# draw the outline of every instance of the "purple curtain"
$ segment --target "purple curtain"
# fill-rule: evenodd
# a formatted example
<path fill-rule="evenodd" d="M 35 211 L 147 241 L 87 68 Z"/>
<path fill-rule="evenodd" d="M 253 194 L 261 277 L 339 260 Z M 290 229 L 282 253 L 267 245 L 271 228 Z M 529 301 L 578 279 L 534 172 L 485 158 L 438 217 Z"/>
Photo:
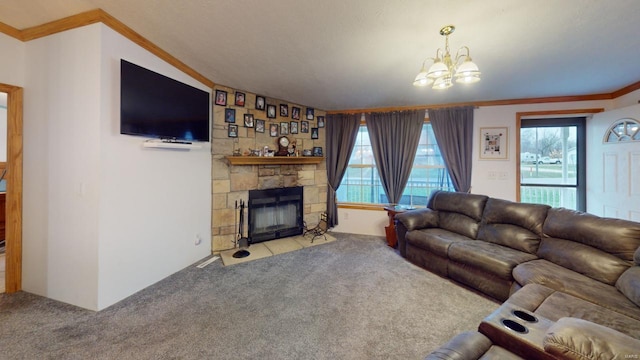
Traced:
<path fill-rule="evenodd" d="M 328 223 L 329 227 L 333 227 L 338 224 L 338 216 L 336 192 L 345 174 L 354 146 L 361 120 L 361 114 L 327 114 L 325 134 L 326 134 L 326 162 L 328 182 L 327 201 L 327 209 Z"/>
<path fill-rule="evenodd" d="M 471 192 L 471 186 L 472 157 L 473 135 L 473 121 L 474 109 L 471 105 L 465 107 L 445 108 L 432 110 L 430 109 L 428 113 L 435 137 L 444 160 L 445 164 L 453 183 L 454 187 L 457 192 Z"/>

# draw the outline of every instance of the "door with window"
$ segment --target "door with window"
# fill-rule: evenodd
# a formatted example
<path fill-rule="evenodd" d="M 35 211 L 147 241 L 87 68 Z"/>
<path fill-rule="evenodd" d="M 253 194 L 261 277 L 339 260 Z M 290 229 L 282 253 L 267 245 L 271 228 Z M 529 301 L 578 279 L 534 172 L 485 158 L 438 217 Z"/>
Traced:
<path fill-rule="evenodd" d="M 520 133 L 520 201 L 527 203 L 547 204 L 553 207 L 563 207 L 575 210 L 586 211 L 586 145 L 585 118 L 581 117 L 570 118 L 522 119 Z"/>
<path fill-rule="evenodd" d="M 588 211 L 599 216 L 612 217 L 636 221 L 640 221 L 640 121 L 637 116 L 640 109 L 640 105 L 635 105 L 630 107 L 597 114 L 589 121 L 589 147 L 588 152 L 589 166 L 588 173 L 589 185 L 587 191 L 589 195 Z"/>

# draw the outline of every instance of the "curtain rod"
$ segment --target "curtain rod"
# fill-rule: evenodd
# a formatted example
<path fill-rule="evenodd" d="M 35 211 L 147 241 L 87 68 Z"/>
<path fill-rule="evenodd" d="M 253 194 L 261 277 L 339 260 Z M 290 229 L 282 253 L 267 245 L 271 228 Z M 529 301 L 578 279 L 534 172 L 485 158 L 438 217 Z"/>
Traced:
<path fill-rule="evenodd" d="M 465 105 L 458 106 L 449 106 L 421 107 L 402 109 L 391 109 L 393 108 L 386 109 L 380 108 L 382 109 L 354 110 L 349 110 L 341 112 L 339 111 L 327 111 L 326 113 L 327 115 L 332 114 L 360 114 L 383 113 L 391 113 L 411 111 L 420 110 L 425 110 L 427 113 L 429 109 L 431 109 L 456 108 L 465 107 Z M 478 109 L 481 107 L 477 105 L 472 105 L 473 109 Z"/>

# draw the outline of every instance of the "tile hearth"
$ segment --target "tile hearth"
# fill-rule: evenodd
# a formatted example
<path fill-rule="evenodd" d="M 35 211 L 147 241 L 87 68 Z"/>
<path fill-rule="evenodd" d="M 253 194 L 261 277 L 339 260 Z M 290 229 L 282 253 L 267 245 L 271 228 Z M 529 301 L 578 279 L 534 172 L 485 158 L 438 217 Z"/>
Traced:
<path fill-rule="evenodd" d="M 326 233 L 326 239 L 317 236 L 312 244 L 310 236 L 305 237 L 301 235 L 297 236 L 279 239 L 253 244 L 246 249 L 250 252 L 250 255 L 244 258 L 234 258 L 233 255 L 239 249 L 233 249 L 220 252 L 220 256 L 225 266 L 233 265 L 263 258 L 284 253 L 302 249 L 308 247 L 329 243 L 337 239 L 328 233 Z"/>

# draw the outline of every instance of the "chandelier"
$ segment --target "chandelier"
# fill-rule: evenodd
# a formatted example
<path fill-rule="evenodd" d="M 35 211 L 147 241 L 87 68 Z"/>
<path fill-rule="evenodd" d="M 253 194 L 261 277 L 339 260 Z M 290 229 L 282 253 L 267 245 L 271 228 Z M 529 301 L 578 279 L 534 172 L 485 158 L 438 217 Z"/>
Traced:
<path fill-rule="evenodd" d="M 468 84 L 474 83 L 480 81 L 480 72 L 478 66 L 472 62 L 470 55 L 470 49 L 466 46 L 462 46 L 457 52 L 455 58 L 452 59 L 449 48 L 449 35 L 454 32 L 456 26 L 448 25 L 440 29 L 440 34 L 445 36 L 445 45 L 444 52 L 438 47 L 435 58 L 428 58 L 424 60 L 420 71 L 414 80 L 413 85 L 421 87 L 433 84 L 432 89 L 446 89 L 452 86 L 454 77 L 457 83 Z M 428 60 L 432 60 L 433 64 L 426 70 L 425 65 Z"/>

